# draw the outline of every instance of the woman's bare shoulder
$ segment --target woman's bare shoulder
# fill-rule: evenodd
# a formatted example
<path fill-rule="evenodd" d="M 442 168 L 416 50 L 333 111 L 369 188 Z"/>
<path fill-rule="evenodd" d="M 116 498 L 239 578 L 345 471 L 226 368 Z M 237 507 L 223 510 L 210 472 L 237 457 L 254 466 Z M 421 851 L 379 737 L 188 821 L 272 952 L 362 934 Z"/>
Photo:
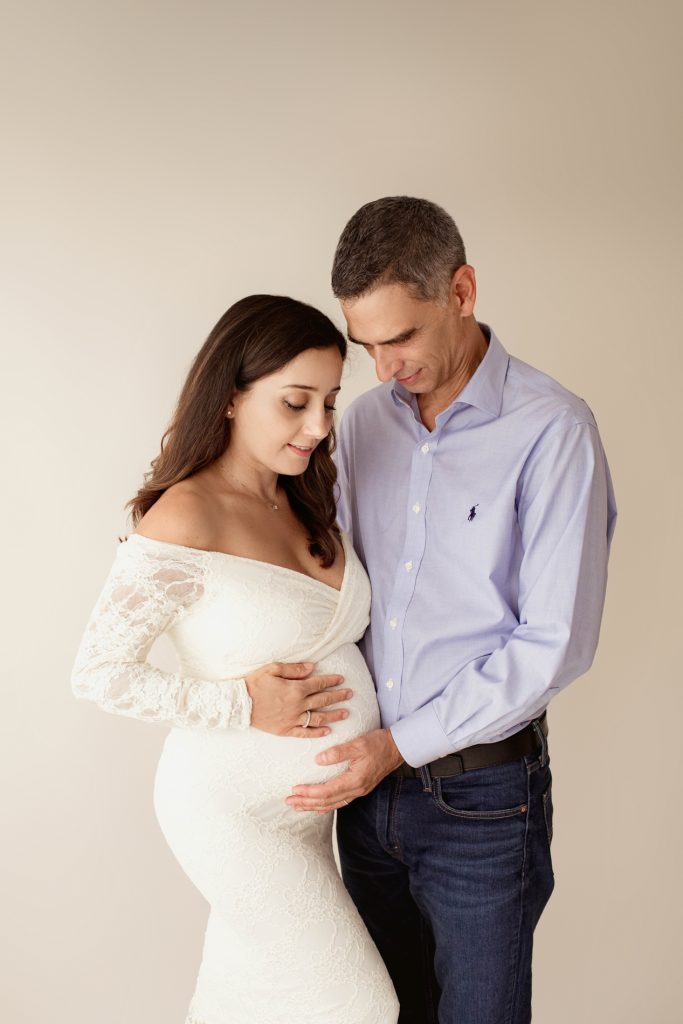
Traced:
<path fill-rule="evenodd" d="M 171 486 L 144 515 L 137 525 L 135 532 L 154 540 L 212 551 L 216 535 L 216 512 L 208 495 L 191 480 L 185 480 Z"/>

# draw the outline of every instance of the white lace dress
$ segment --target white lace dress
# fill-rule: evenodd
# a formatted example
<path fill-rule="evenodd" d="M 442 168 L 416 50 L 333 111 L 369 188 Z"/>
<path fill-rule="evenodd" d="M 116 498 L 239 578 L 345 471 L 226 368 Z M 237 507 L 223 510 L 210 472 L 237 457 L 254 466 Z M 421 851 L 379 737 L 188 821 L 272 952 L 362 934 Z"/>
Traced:
<path fill-rule="evenodd" d="M 331 843 L 332 816 L 293 812 L 284 802 L 294 784 L 327 781 L 346 766 L 320 767 L 313 760 L 318 751 L 378 727 L 379 717 L 373 683 L 356 644 L 368 623 L 369 582 L 351 544 L 343 537 L 346 565 L 341 591 L 296 571 L 245 558 L 170 544 L 134 534 L 121 546 L 83 637 L 71 680 L 75 694 L 116 713 L 171 724 L 155 777 L 154 805 L 161 828 L 179 863 L 210 905 L 201 966 L 186 1024 L 395 1024 L 399 1009 L 389 976 L 336 870 Z M 354 692 L 346 721 L 334 723 L 330 737 L 311 740 L 272 736 L 249 726 L 250 702 L 243 676 L 270 661 L 313 661 L 320 673 L 340 673 Z M 165 632 L 171 637 L 179 660 L 179 674 L 164 673 L 145 662 L 155 638 Z"/>

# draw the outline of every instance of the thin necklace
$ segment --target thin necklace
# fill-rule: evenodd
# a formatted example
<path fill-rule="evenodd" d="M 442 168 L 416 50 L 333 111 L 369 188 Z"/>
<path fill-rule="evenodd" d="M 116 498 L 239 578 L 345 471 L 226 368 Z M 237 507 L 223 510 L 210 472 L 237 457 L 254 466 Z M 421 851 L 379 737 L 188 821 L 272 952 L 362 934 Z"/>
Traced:
<path fill-rule="evenodd" d="M 257 495 L 252 492 L 232 473 L 226 474 L 231 477 L 252 497 L 257 500 L 265 502 L 272 511 L 279 511 L 279 505 L 275 502 L 270 501 L 270 499 Z"/>

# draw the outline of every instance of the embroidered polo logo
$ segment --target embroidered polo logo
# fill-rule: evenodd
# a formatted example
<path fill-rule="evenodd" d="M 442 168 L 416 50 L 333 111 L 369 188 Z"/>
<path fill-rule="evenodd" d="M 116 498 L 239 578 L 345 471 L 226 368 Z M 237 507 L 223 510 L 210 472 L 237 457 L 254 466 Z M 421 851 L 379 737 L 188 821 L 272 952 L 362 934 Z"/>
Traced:
<path fill-rule="evenodd" d="M 470 508 L 468 517 L 468 521 L 472 521 L 476 516 L 476 510 L 478 507 L 478 503 Z"/>

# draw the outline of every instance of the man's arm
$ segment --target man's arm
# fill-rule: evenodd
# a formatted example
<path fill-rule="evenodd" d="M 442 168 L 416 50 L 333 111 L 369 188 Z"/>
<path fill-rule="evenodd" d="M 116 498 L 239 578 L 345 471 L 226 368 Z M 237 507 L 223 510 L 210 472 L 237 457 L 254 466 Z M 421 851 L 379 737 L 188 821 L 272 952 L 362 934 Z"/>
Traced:
<path fill-rule="evenodd" d="M 519 625 L 501 648 L 464 666 L 437 698 L 392 726 L 393 737 L 407 762 L 416 766 L 470 745 L 495 741 L 502 733 L 539 714 L 555 694 L 591 666 L 597 645 L 605 595 L 608 555 L 616 514 L 609 472 L 597 429 L 592 422 L 563 424 L 541 437 L 530 455 L 521 478 L 518 499 L 518 518 L 523 553 L 519 573 Z"/>

